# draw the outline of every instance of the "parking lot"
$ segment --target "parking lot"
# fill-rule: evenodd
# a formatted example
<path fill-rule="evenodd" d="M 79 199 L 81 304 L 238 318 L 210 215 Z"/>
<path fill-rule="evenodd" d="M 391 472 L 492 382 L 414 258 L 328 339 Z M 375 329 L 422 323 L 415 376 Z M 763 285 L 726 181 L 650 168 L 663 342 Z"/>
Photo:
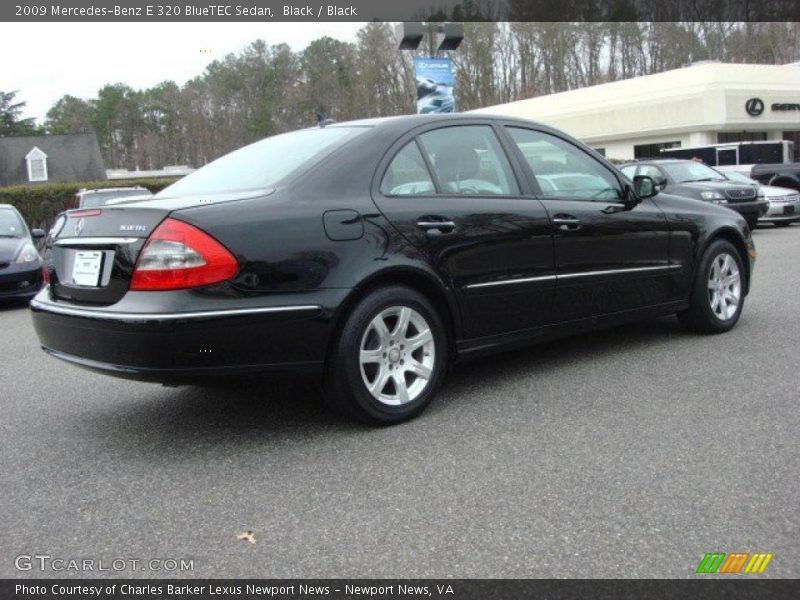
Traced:
<path fill-rule="evenodd" d="M 213 388 L 171 388 L 106 378 L 51 359 L 40 351 L 25 306 L 0 308 L 0 559 L 0 577 L 80 575 L 53 571 L 17 571 L 14 557 L 41 553 L 62 559 L 194 559 L 192 572 L 110 571 L 84 575 L 239 577 L 691 577 L 705 552 L 773 552 L 765 577 L 800 577 L 800 225 L 785 229 L 766 228 L 755 233 L 759 256 L 754 287 L 737 328 L 715 338 L 690 335 L 672 317 L 569 339 L 460 366 L 437 401 L 419 419 L 397 427 L 367 430 L 331 415 L 321 406 L 312 383 L 277 379 Z M 254 531 L 255 545 L 236 537 L 245 530 Z"/>

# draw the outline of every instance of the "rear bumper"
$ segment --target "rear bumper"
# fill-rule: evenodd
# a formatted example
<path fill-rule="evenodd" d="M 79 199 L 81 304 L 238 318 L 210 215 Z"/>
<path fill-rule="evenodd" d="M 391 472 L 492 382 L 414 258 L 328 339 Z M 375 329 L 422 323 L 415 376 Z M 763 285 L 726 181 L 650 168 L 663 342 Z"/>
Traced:
<path fill-rule="evenodd" d="M 44 291 L 31 302 L 33 323 L 43 349 L 51 355 L 81 367 L 123 378 L 166 383 L 189 383 L 200 378 L 268 371 L 321 371 L 330 328 L 330 312 L 320 304 L 311 303 L 183 312 L 144 313 L 92 309 L 49 299 Z"/>
<path fill-rule="evenodd" d="M 12 264 L 0 271 L 0 300 L 7 299 L 29 299 L 36 295 L 42 285 L 42 279 L 41 264 L 37 261 L 34 266 L 27 264 Z"/>

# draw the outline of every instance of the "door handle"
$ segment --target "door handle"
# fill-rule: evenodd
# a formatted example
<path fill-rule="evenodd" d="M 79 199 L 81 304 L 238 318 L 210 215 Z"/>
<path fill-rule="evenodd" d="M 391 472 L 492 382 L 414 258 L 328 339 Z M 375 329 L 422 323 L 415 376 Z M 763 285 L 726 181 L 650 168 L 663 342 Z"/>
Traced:
<path fill-rule="evenodd" d="M 416 225 L 427 232 L 432 233 L 437 230 L 441 233 L 451 233 L 456 229 L 456 225 L 454 221 L 445 219 L 444 218 L 440 219 L 429 217 L 425 217 L 417 221 Z"/>
<path fill-rule="evenodd" d="M 574 231 L 578 230 L 582 227 L 580 219 L 572 215 L 564 214 L 557 214 L 552 219 L 553 223 L 558 226 L 559 229 L 563 231 Z"/>

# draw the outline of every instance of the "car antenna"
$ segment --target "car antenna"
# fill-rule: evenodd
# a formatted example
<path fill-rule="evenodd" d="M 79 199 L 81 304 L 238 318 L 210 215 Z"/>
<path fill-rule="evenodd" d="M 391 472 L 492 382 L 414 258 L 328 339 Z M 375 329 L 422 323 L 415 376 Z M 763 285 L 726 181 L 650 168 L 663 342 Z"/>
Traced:
<path fill-rule="evenodd" d="M 328 125 L 336 122 L 334 119 L 328 118 L 325 114 L 320 112 L 315 113 L 317 119 L 318 125 L 321 129 Z"/>

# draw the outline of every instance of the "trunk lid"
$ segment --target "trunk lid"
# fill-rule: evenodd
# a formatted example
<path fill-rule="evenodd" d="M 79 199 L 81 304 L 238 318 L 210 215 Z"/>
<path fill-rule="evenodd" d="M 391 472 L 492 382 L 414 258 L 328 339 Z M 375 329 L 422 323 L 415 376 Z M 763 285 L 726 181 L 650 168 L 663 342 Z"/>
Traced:
<path fill-rule="evenodd" d="M 106 305 L 119 301 L 127 291 L 137 258 L 151 232 L 174 210 L 173 203 L 145 207 L 140 203 L 128 206 L 103 207 L 95 209 L 69 211 L 60 217 L 48 238 L 45 258 L 51 281 L 51 293 L 56 298 L 83 304 Z"/>

